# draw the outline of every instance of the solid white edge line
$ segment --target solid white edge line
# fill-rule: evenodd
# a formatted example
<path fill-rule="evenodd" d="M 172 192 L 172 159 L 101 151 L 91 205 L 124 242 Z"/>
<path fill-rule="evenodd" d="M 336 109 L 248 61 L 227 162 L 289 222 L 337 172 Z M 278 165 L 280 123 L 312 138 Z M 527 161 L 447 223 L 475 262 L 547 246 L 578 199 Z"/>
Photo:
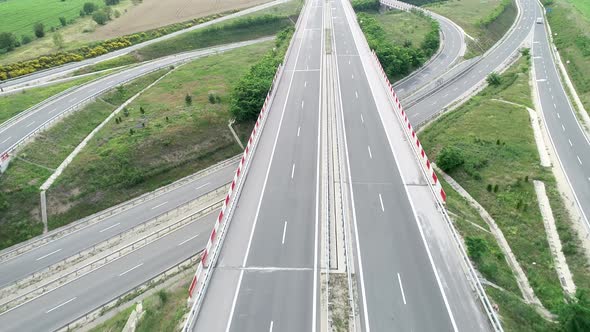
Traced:
<path fill-rule="evenodd" d="M 51 309 L 47 311 L 46 310 L 46 314 L 48 314 L 53 311 L 73 301 L 78 297 L 74 297 L 72 298 L 71 299 L 64 302 Z"/>
<path fill-rule="evenodd" d="M 269 163 L 268 166 L 258 205 L 249 239 L 248 245 L 246 250 L 242 264 L 242 268 L 246 266 L 247 260 L 249 253 L 258 218 L 268 179 L 271 167 L 273 162 L 277 144 L 281 129 L 287 104 L 288 104 L 290 92 L 295 73 L 296 72 L 292 71 L 286 96 L 278 127 L 278 130 L 274 141 Z M 241 269 L 233 300 L 225 331 L 229 332 L 231 327 L 232 320 L 244 273 L 244 269 Z M 301 48 L 305 34 L 305 29 L 303 29 L 301 40 L 299 41 L 299 45 L 294 63 L 294 68 L 296 68 Z M 297 38 L 297 29 L 291 38 Z M 303 15 L 307 15 L 307 10 L 306 6 L 302 10 L 306 11 Z M 288 58 L 285 62 L 285 67 L 287 66 Z M 267 106 L 271 108 L 271 105 Z"/>
<path fill-rule="evenodd" d="M 119 273 L 119 277 L 120 277 L 140 267 L 144 264 L 143 262 L 125 271 L 120 274 Z"/>

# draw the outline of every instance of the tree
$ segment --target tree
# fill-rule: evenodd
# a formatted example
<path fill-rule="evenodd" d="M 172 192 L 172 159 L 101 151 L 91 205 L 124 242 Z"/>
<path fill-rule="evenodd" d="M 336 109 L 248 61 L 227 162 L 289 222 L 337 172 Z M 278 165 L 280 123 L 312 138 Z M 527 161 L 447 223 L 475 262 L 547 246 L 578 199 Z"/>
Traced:
<path fill-rule="evenodd" d="M 0 49 L 4 49 L 7 51 L 12 51 L 18 44 L 16 37 L 13 33 L 9 32 L 4 32 L 0 33 Z"/>
<path fill-rule="evenodd" d="M 562 331 L 571 332 L 577 332 L 590 331 L 590 295 L 588 289 L 578 288 L 575 298 L 568 298 L 566 303 L 559 309 L 559 322 Z"/>
<path fill-rule="evenodd" d="M 116 5 L 116 4 L 120 3 L 120 0 L 104 0 L 105 4 L 108 6 Z"/>
<path fill-rule="evenodd" d="M 98 24 L 101 25 L 105 25 L 108 20 L 108 19 L 107 15 L 104 12 L 100 11 L 96 11 L 92 16 L 93 20 Z"/>
<path fill-rule="evenodd" d="M 41 38 L 44 37 L 45 33 L 45 28 L 43 23 L 37 22 L 34 26 L 33 30 L 35 35 L 37 38 Z"/>
<path fill-rule="evenodd" d="M 493 72 L 488 75 L 487 79 L 486 79 L 488 84 L 492 86 L 496 86 L 500 85 L 502 81 L 501 77 L 498 73 L 494 72 Z"/>
<path fill-rule="evenodd" d="M 65 17 L 59 17 L 60 24 L 64 27 L 67 25 L 67 22 Z"/>
<path fill-rule="evenodd" d="M 58 32 L 57 32 L 52 35 L 53 42 L 56 47 L 61 50 L 64 46 L 64 40 L 62 35 Z"/>
<path fill-rule="evenodd" d="M 93 13 L 96 9 L 96 5 L 94 3 L 90 2 L 85 2 L 83 6 L 83 10 L 87 15 Z"/>
<path fill-rule="evenodd" d="M 448 147 L 444 147 L 441 151 L 437 158 L 437 164 L 443 171 L 448 172 L 464 164 L 464 158 L 462 154 L 461 150 L 453 146 Z"/>

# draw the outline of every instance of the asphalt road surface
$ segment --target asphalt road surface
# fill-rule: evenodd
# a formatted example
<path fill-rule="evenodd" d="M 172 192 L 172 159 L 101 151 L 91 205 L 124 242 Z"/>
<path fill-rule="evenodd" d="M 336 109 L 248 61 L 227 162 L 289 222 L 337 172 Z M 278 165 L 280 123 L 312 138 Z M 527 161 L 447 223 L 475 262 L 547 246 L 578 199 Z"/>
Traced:
<path fill-rule="evenodd" d="M 131 253 L 77 279 L 11 310 L 0 314 L 0 324 L 2 332 L 17 331 L 53 331 L 86 314 L 137 286 L 157 276 L 163 272 L 196 254 L 206 245 L 210 230 L 215 222 L 218 211 L 215 211 Z"/>
<path fill-rule="evenodd" d="M 543 116 L 553 143 L 557 151 L 557 154 L 584 215 L 586 226 L 590 227 L 588 220 L 590 213 L 590 141 L 580 126 L 574 110 L 563 87 L 555 62 L 550 49 L 550 44 L 545 24 L 535 24 L 532 52 L 531 52 L 537 88 L 539 93 Z M 541 17 L 541 8 L 537 5 L 536 17 Z"/>
<path fill-rule="evenodd" d="M 307 1 L 300 24 L 294 36 L 292 48 L 271 107 L 265 127 L 238 201 L 236 209 L 202 306 L 194 326 L 194 331 L 315 331 L 320 324 L 317 318 L 318 298 L 318 204 L 320 77 L 323 23 L 322 12 L 325 2 L 321 0 Z"/>

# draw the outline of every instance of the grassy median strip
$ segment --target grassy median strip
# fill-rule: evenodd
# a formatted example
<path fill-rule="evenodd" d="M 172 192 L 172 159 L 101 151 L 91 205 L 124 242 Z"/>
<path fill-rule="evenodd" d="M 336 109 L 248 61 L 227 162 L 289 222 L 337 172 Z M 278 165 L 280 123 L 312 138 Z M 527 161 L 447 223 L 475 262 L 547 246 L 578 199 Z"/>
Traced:
<path fill-rule="evenodd" d="M 155 189 L 223 160 L 240 153 L 241 149 L 228 129 L 229 111 L 229 93 L 232 88 L 249 69 L 253 60 L 261 57 L 273 47 L 273 42 L 265 42 L 196 60 L 179 68 L 151 88 L 132 103 L 115 119 L 110 122 L 89 142 L 87 146 L 73 161 L 47 193 L 49 227 L 55 228 Z M 252 127 L 252 121 L 233 126 L 241 137 L 248 135 Z"/>
<path fill-rule="evenodd" d="M 8 95 L 0 96 L 0 124 L 8 120 L 19 113 L 33 106 L 50 97 L 67 89 L 87 82 L 106 74 L 98 74 L 94 75 L 91 75 L 61 83 L 57 83 L 46 86 L 28 89 Z"/>
<path fill-rule="evenodd" d="M 39 134 L 33 142 L 25 146 L 11 163 L 8 169 L 0 178 L 0 248 L 4 248 L 38 235 L 42 233 L 42 226 L 40 222 L 39 199 L 39 187 L 84 138 L 99 124 L 119 105 L 158 78 L 168 70 L 162 70 L 133 81 L 106 94 L 87 105 L 81 110 L 74 113 L 48 130 Z M 67 208 L 68 202 L 65 206 L 53 207 L 58 210 Z"/>
<path fill-rule="evenodd" d="M 528 277 L 535 293 L 548 310 L 556 312 L 565 299 L 553 263 L 532 181 L 536 179 L 544 181 L 550 192 L 556 192 L 555 181 L 551 171 L 541 167 L 527 111 L 524 107 L 501 102 L 497 99 L 530 106 L 529 65 L 527 57 L 523 57 L 502 76 L 498 86 L 490 86 L 458 109 L 443 116 L 421 134 L 421 139 L 430 156 L 472 195 L 495 219 Z M 555 217 L 562 225 L 567 224 L 564 206 L 558 196 L 551 195 Z M 446 166 L 442 159 L 455 154 L 453 167 Z"/>

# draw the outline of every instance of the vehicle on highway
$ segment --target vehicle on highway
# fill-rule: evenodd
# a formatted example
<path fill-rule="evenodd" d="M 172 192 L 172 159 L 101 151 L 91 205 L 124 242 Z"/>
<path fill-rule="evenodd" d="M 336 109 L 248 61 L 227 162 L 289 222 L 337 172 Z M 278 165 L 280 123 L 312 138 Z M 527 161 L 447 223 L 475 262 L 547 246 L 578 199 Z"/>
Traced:
<path fill-rule="evenodd" d="M 538 17 L 540 18 L 537 18 L 536 23 L 539 24 L 543 24 L 544 22 L 543 18 L 542 17 Z"/>

